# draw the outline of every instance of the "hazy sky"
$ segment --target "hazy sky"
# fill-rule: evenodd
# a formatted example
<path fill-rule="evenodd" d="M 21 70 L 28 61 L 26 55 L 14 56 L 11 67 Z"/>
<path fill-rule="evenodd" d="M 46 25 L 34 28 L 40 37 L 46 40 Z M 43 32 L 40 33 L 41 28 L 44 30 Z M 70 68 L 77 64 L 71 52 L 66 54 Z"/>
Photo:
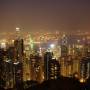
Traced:
<path fill-rule="evenodd" d="M 81 30 L 85 30 L 89 31 L 90 27 L 90 0 L 0 0 L 0 31 L 14 31 L 15 29 L 15 27 L 19 27 L 23 29 L 25 31 L 42 31 L 47 30 L 52 31 L 59 30 L 70 31 Z"/>

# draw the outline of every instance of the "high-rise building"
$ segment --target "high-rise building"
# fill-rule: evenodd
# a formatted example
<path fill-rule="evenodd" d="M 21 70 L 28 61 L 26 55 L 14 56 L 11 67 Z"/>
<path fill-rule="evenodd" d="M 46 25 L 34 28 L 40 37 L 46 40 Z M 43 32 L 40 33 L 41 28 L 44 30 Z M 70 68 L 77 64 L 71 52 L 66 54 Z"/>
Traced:
<path fill-rule="evenodd" d="M 61 45 L 61 55 L 62 57 L 66 57 L 68 54 L 68 47 L 65 45 Z"/>
<path fill-rule="evenodd" d="M 5 81 L 4 76 L 4 53 L 3 49 L 0 49 L 0 87 L 4 87 L 5 85 L 5 83 L 2 83 Z"/>
<path fill-rule="evenodd" d="M 14 39 L 14 56 L 13 67 L 14 81 L 14 82 L 17 86 L 18 84 L 19 83 L 23 81 L 23 66 L 24 52 L 24 46 L 23 37 L 22 39 L 21 34 L 19 28 L 16 28 L 16 33 L 17 31 L 16 35 L 17 36 L 15 41 Z"/>
<path fill-rule="evenodd" d="M 61 57 L 69 55 L 68 54 L 68 43 L 67 45 L 68 41 L 67 43 L 67 38 L 65 34 L 62 36 L 61 43 Z"/>
<path fill-rule="evenodd" d="M 14 41 L 14 51 L 15 49 L 14 58 L 13 64 L 14 66 L 13 69 L 14 67 L 13 73 L 14 71 L 14 80 L 16 85 L 20 82 L 24 81 L 23 80 L 23 62 L 24 54 L 24 50 L 23 39 L 18 39 Z"/>
<path fill-rule="evenodd" d="M 15 56 L 17 60 L 17 61 L 21 61 L 22 63 L 24 52 L 24 50 L 23 39 L 19 39 L 14 41 L 15 51 Z"/>
<path fill-rule="evenodd" d="M 48 61 L 48 68 L 49 66 L 48 71 L 48 79 L 56 79 L 60 77 L 60 66 L 59 62 L 55 59 L 51 59 L 53 60 Z"/>
<path fill-rule="evenodd" d="M 52 55 L 53 56 L 51 52 L 46 52 L 44 55 L 44 79 L 47 80 L 49 79 L 49 61 L 53 60 L 52 59 Z"/>
<path fill-rule="evenodd" d="M 54 79 L 58 78 L 60 75 L 60 66 L 59 62 L 55 59 L 53 59 L 53 55 L 52 52 L 46 52 L 44 56 L 44 78 L 45 80 Z"/>
<path fill-rule="evenodd" d="M 80 70 L 81 78 L 87 79 L 90 78 L 90 57 L 85 57 L 81 60 L 80 65 Z"/>
<path fill-rule="evenodd" d="M 17 61 L 13 63 L 13 75 L 14 81 L 14 85 L 19 86 L 17 85 L 23 81 L 23 67 L 21 66 L 23 66 L 21 62 Z"/>
<path fill-rule="evenodd" d="M 36 55 L 32 54 L 30 56 L 30 78 L 31 80 L 35 80 L 40 82 L 42 79 L 42 74 L 41 70 L 42 66 L 41 68 L 42 64 L 41 61 L 42 63 L 41 58 L 39 55 L 40 54 L 34 54 Z"/>

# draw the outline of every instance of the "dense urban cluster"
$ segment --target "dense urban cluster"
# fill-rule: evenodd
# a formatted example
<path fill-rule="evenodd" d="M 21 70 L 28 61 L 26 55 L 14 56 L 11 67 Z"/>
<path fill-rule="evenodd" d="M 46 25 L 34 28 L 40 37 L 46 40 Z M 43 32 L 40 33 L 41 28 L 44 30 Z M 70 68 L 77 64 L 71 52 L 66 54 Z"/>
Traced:
<path fill-rule="evenodd" d="M 60 32 L 52 33 L 38 34 L 40 33 L 35 34 L 31 34 L 29 33 L 21 35 L 19 28 L 16 28 L 16 33 L 14 34 L 14 38 L 4 38 L 0 40 L 0 88 L 6 89 L 19 90 L 29 89 L 32 90 L 77 90 L 88 90 L 90 89 L 85 89 L 89 86 L 90 70 L 90 34 L 84 34 L 86 33 L 81 34 L 77 33 L 78 34 L 60 34 Z"/>

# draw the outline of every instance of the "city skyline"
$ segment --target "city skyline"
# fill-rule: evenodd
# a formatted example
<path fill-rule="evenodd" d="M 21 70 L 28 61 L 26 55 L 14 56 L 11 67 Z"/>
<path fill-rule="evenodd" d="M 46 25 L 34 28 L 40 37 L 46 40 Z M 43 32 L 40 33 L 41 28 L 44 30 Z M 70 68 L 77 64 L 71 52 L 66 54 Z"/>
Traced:
<path fill-rule="evenodd" d="M 2 90 L 1 88 L 5 88 L 3 90 L 8 90 L 9 88 L 17 90 L 27 90 L 27 88 L 31 88 L 34 85 L 38 84 L 43 86 L 44 85 L 44 88 L 46 88 L 48 84 L 44 84 L 42 83 L 49 82 L 53 83 L 52 80 L 57 81 L 59 80 L 61 82 L 65 81 L 65 83 L 61 84 L 58 81 L 57 83 L 60 87 L 64 88 L 65 87 L 70 83 L 70 87 L 69 85 L 65 90 L 69 88 L 71 89 L 72 85 L 76 85 L 72 83 L 73 80 L 73 82 L 77 80 L 77 84 L 81 85 L 81 89 L 86 85 L 88 80 L 90 80 L 90 34 L 82 33 L 75 34 L 71 34 L 51 33 L 41 33 L 43 34 L 37 33 L 32 33 L 34 34 L 29 33 L 25 34 L 22 36 L 22 32 L 20 32 L 19 28 L 16 28 L 16 33 L 10 34 L 9 33 L 3 36 L 0 35 L 0 73 L 0 90 Z M 53 86 L 57 88 L 59 88 L 55 86 L 56 82 Z M 81 83 L 85 84 L 83 87 L 81 84 Z M 73 90 L 78 90 L 74 88 Z M 76 87 L 79 88 L 79 86 Z M 87 86 L 85 87 L 86 89 L 87 87 Z"/>
<path fill-rule="evenodd" d="M 90 4 L 89 6 L 90 1 L 88 0 L 55 0 L 22 0 L 24 1 L 18 0 L 7 0 L 9 1 L 4 0 L 0 0 L 0 32 L 8 32 L 15 31 L 16 26 L 17 27 L 19 27 L 23 30 L 22 31 L 36 32 L 37 31 L 50 31 L 48 32 L 54 31 L 58 31 L 73 32 L 77 30 L 85 31 L 89 31 L 90 27 L 89 25 L 90 21 L 90 16 L 89 18 L 90 12 Z"/>

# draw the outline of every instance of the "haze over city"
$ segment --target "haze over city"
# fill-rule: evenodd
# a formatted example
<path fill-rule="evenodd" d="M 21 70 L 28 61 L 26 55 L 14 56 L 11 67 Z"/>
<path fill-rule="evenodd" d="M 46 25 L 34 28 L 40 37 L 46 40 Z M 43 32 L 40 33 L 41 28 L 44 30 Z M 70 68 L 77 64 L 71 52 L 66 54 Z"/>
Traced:
<path fill-rule="evenodd" d="M 56 31 L 56 30 L 60 31 L 64 31 L 69 32 L 67 31 L 73 32 L 77 30 L 85 31 L 89 31 L 90 27 L 90 0 L 0 0 L 0 32 L 8 32 L 15 31 L 15 28 L 18 27 L 22 28 L 24 32 L 25 31 L 33 32 L 38 31 Z"/>
<path fill-rule="evenodd" d="M 0 0 L 0 90 L 90 90 L 90 0 Z"/>

